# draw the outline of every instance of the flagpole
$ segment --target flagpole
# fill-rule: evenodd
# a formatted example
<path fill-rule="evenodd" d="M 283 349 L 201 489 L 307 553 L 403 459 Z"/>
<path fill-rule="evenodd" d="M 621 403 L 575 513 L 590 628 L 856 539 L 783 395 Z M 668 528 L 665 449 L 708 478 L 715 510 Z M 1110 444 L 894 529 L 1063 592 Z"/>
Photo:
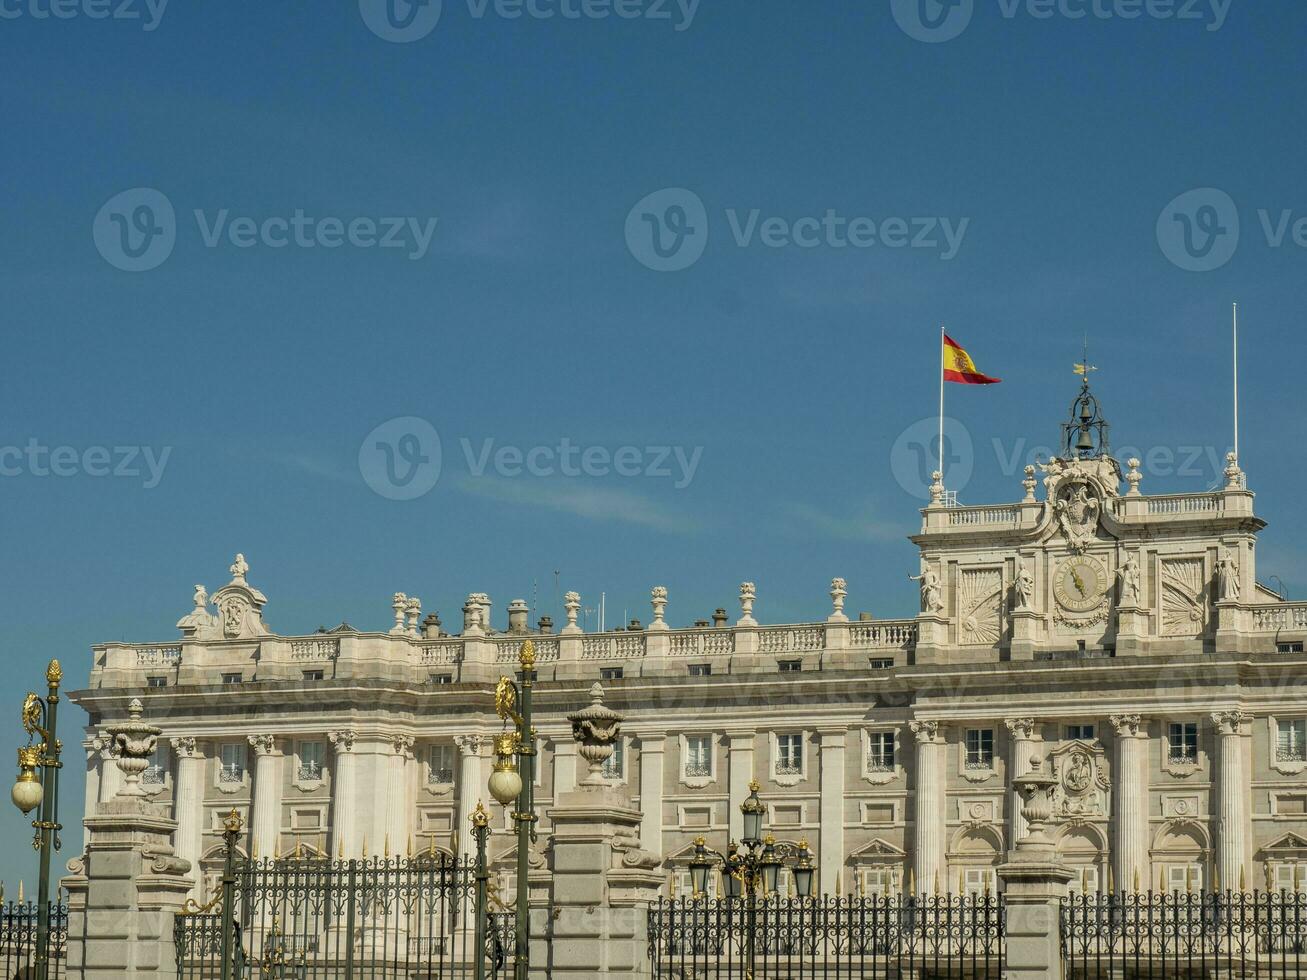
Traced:
<path fill-rule="evenodd" d="M 941 329 L 939 346 L 940 352 L 939 395 L 939 415 L 938 422 L 939 426 L 938 441 L 938 470 L 942 486 L 943 480 L 944 436 L 944 347 L 945 327 L 941 323 Z"/>
<path fill-rule="evenodd" d="M 1237 302 L 1232 306 L 1233 346 L 1233 407 L 1234 411 L 1233 418 L 1233 434 L 1234 438 L 1233 451 L 1237 463 L 1239 456 L 1239 429 L 1238 425 L 1239 413 L 1238 382 L 1238 355 Z"/>

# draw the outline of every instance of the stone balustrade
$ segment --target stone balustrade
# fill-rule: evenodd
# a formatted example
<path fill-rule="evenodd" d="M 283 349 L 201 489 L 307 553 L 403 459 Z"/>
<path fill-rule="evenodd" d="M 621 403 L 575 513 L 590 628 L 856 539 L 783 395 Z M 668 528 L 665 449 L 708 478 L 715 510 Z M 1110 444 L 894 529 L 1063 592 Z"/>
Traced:
<path fill-rule="evenodd" d="M 1251 628 L 1255 632 L 1307 631 L 1307 602 L 1286 602 L 1253 607 Z"/>

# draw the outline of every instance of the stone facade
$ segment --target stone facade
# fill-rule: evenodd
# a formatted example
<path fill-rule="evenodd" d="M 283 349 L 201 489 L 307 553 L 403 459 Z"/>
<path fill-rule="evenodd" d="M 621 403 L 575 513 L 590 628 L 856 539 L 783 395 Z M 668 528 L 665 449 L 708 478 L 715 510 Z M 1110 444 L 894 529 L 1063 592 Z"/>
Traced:
<path fill-rule="evenodd" d="M 1255 540 L 1262 527 L 1237 459 L 1229 458 L 1224 488 L 1201 494 L 1146 496 L 1136 460 L 1122 468 L 1102 447 L 1081 454 L 1069 446 L 1063 457 L 1026 472 L 1019 501 L 1002 506 L 955 507 L 937 482 L 919 528 L 921 613 L 906 620 L 851 619 L 843 612 L 849 584 L 832 580 L 830 616 L 810 623 L 765 626 L 766 590 L 744 582 L 736 622 L 672 629 L 676 590 L 653 588 L 648 628 L 586 634 L 576 622 L 580 596 L 568 593 L 564 629 L 528 625 L 526 606 L 516 599 L 501 630 L 486 593 L 469 594 L 459 635 L 448 635 L 415 597 L 396 592 L 376 632 L 342 627 L 308 636 L 278 636 L 262 621 L 266 598 L 246 580 L 250 566 L 238 555 L 230 581 L 211 597 L 199 586 L 179 639 L 151 644 L 108 643 L 94 648 L 89 686 L 72 696 L 91 716 L 86 735 L 88 808 L 117 792 L 102 733 L 139 697 L 164 739 L 141 784 L 154 801 L 172 806 L 178 855 L 199 869 L 198 893 L 211 894 L 220 863 L 222 817 L 234 807 L 250 820 L 252 845 L 261 855 L 303 849 L 347 855 L 468 846 L 468 816 L 488 792 L 495 679 L 514 670 L 523 638 L 536 641 L 541 840 L 579 782 L 576 749 L 565 717 L 597 679 L 626 719 L 620 747 L 606 769 L 640 809 L 640 849 L 661 856 L 667 891 L 687 890 L 691 841 L 702 834 L 719 847 L 740 832 L 739 805 L 757 778 L 775 836 L 814 845 L 823 891 L 984 890 L 1024 827 L 1011 783 L 1039 759 L 1057 778 L 1049 837 L 1074 874 L 1071 889 L 1262 885 L 1307 887 L 1307 766 L 1304 756 L 1307 603 L 1287 603 L 1257 582 Z M 514 845 L 508 816 L 497 808 L 490 852 L 503 892 L 510 892 Z"/>

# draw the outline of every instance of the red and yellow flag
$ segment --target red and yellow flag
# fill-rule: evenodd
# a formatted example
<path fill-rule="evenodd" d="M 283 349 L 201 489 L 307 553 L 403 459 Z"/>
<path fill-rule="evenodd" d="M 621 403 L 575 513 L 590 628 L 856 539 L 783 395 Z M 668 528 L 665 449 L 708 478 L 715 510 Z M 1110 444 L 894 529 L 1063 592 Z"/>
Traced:
<path fill-rule="evenodd" d="M 943 340 L 942 362 L 943 366 L 943 380 L 963 384 L 989 384 L 1000 383 L 1001 379 L 988 376 L 978 372 L 969 354 L 945 333 Z"/>

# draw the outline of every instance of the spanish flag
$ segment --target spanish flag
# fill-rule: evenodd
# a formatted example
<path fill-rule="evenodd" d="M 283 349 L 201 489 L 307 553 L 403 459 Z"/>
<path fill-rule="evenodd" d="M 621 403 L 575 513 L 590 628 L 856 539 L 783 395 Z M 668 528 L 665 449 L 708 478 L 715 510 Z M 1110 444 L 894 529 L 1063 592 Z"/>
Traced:
<path fill-rule="evenodd" d="M 942 354 L 943 380 L 963 384 L 989 384 L 1000 383 L 1001 379 L 988 376 L 978 372 L 969 354 L 950 337 L 944 334 Z"/>

